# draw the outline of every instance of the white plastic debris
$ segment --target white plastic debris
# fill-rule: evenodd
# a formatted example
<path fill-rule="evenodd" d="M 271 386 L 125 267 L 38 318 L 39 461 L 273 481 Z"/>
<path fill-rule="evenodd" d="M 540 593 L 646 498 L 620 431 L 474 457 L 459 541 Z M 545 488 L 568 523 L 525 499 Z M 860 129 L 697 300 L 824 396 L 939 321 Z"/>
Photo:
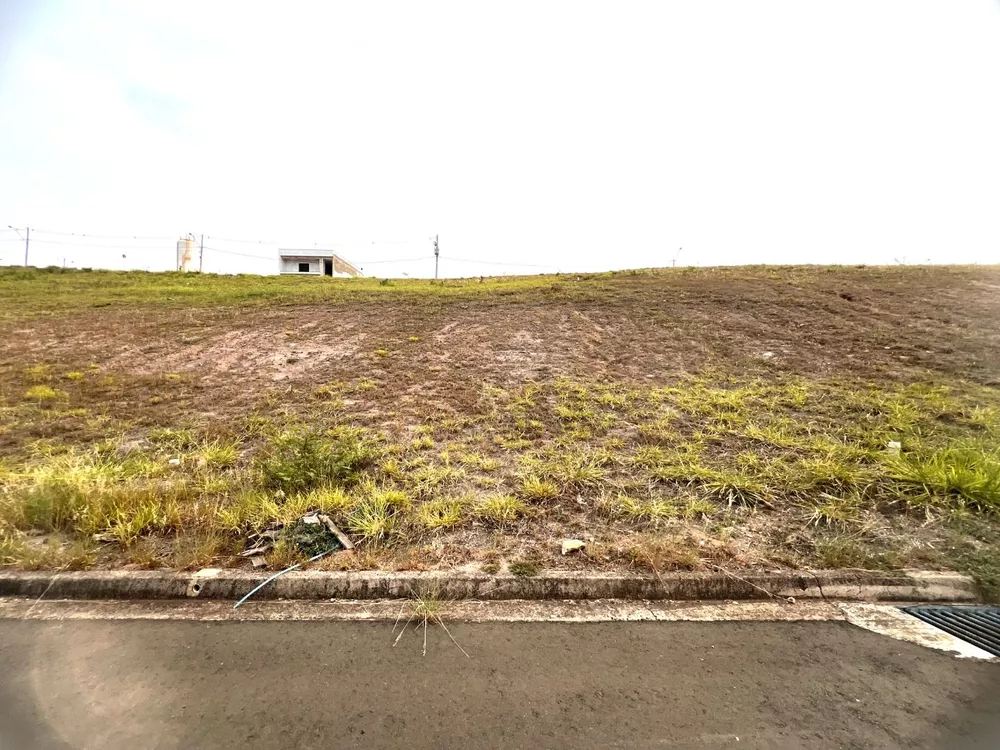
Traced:
<path fill-rule="evenodd" d="M 572 552 L 583 549 L 586 545 L 584 541 L 577 539 L 562 539 L 561 555 L 566 555 Z"/>
<path fill-rule="evenodd" d="M 168 460 L 168 464 L 172 466 L 176 466 L 180 464 L 182 460 L 178 457 L 173 457 Z"/>
<path fill-rule="evenodd" d="M 899 455 L 901 451 L 901 442 L 897 441 L 889 441 L 887 444 L 887 450 L 890 455 Z"/>

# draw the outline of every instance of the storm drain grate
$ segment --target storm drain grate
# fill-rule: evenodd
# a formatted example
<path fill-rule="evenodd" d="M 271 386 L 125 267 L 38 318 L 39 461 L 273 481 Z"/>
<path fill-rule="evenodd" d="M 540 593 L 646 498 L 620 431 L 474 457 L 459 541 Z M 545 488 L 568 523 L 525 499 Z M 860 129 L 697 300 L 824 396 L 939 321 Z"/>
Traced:
<path fill-rule="evenodd" d="M 983 606 L 965 606 L 961 607 L 941 606 L 908 606 L 900 609 L 948 633 L 964 640 L 996 656 L 1000 656 L 1000 608 Z"/>

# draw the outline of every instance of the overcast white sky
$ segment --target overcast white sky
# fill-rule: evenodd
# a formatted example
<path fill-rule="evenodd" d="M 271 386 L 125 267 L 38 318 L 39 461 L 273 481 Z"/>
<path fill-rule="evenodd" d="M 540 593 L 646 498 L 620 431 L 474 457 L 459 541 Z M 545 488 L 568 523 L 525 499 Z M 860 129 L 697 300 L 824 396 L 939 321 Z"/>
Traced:
<path fill-rule="evenodd" d="M 644 267 L 677 264 L 789 263 L 1000 262 L 1000 4 L 995 0 L 691 0 L 687 2 L 247 2 L 0 0 L 0 226 L 33 227 L 32 262 L 165 269 L 174 263 L 174 240 L 185 232 L 206 233 L 205 271 L 273 272 L 277 247 L 334 246 L 373 275 L 432 275 L 433 262 L 371 263 L 431 255 L 431 235 L 441 234 L 442 275 Z M 23 263 L 23 245 L 7 230 L 0 232 L 0 264 Z M 42 231 L 160 238 L 91 240 Z M 220 238 L 266 240 L 264 244 L 234 243 Z M 516 265 L 475 265 L 450 258 Z"/>

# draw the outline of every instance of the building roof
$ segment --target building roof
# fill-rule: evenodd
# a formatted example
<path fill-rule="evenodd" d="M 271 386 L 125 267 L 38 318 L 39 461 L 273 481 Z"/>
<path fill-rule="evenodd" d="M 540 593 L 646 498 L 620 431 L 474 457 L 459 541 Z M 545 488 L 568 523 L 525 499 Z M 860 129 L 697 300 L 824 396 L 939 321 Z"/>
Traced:
<path fill-rule="evenodd" d="M 339 257 L 343 259 L 338 253 L 328 249 L 279 249 L 279 256 L 283 258 L 324 258 Z"/>

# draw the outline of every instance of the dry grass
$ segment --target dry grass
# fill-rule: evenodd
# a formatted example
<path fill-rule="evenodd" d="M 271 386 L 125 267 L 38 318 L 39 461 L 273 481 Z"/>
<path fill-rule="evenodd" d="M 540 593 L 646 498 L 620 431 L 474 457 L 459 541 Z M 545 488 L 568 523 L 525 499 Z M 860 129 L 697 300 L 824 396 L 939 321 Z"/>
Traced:
<path fill-rule="evenodd" d="M 364 550 L 350 565 L 494 565 L 528 557 L 553 566 L 664 569 L 704 565 L 905 565 L 916 549 L 941 551 L 922 563 L 972 569 L 989 578 L 989 545 L 955 520 L 971 518 L 995 535 L 1000 515 L 1000 359 L 994 349 L 1000 269 L 852 269 L 756 268 L 653 272 L 432 283 L 322 282 L 137 274 L 0 271 L 0 455 L 0 564 L 21 567 L 231 565 L 247 534 L 321 508 L 354 537 Z M 558 536 L 601 528 L 606 554 L 558 557 Z M 293 550 L 276 549 L 271 564 L 294 559 Z"/>
<path fill-rule="evenodd" d="M 423 634 L 422 655 L 426 657 L 427 647 L 428 628 L 433 625 L 440 627 L 463 655 L 469 658 L 469 654 L 465 651 L 452 634 L 445 621 L 447 607 L 454 600 L 445 600 L 441 598 L 438 591 L 432 588 L 419 593 L 411 588 L 411 598 L 404 602 L 394 624 L 392 632 L 394 636 L 393 648 L 399 643 L 408 627 L 412 624 L 415 632 Z M 404 614 L 406 614 L 409 609 L 406 621 L 402 620 Z"/>

